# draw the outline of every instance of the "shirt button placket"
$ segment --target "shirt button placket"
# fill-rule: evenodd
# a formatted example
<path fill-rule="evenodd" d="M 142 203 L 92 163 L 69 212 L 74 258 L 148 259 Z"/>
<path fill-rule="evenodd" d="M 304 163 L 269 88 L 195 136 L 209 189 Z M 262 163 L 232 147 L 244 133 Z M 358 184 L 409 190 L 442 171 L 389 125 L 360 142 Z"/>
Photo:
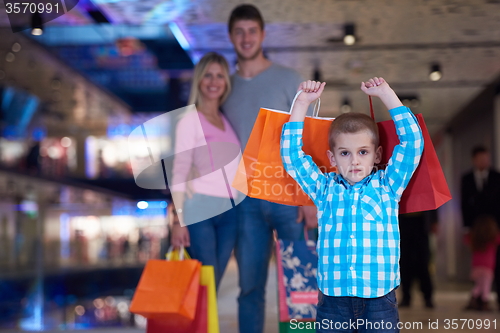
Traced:
<path fill-rule="evenodd" d="M 349 268 L 347 272 L 349 282 L 348 293 L 350 295 L 352 295 L 352 273 L 353 269 L 352 262 L 353 249 L 352 242 L 354 238 L 353 230 L 352 229 L 352 225 L 355 221 L 356 215 L 356 205 L 351 202 L 351 212 L 349 222 L 347 226 L 349 234 L 348 248 L 347 257 L 347 264 Z M 351 199 L 353 197 L 352 188 L 350 192 Z"/>

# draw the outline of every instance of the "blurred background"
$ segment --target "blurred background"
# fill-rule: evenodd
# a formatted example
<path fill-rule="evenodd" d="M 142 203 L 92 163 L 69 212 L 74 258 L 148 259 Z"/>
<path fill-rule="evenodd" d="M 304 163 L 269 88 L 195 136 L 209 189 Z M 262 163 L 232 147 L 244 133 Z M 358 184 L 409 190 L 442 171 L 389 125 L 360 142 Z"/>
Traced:
<path fill-rule="evenodd" d="M 51 1 L 71 10 L 41 26 L 32 15 L 9 19 L 4 3 L 0 7 L 0 329 L 68 329 L 110 326 L 131 327 L 144 325 L 128 313 L 128 305 L 146 260 L 163 257 L 168 243 L 166 216 L 169 191 L 141 189 L 135 185 L 129 159 L 129 133 L 151 118 L 186 105 L 193 65 L 207 51 L 217 51 L 227 57 L 233 70 L 237 60 L 227 35 L 227 21 L 230 11 L 243 1 L 229 0 L 90 0 L 70 1 Z M 462 227 L 459 197 L 460 175 L 470 168 L 470 150 L 479 143 L 491 149 L 495 167 L 500 168 L 500 1 L 496 0 L 259 0 L 246 2 L 258 5 L 266 22 L 265 55 L 274 62 L 297 69 L 305 79 L 319 79 L 327 82 L 320 115 L 330 117 L 353 110 L 368 112 L 368 101 L 359 88 L 360 82 L 374 76 L 383 76 L 413 111 L 424 115 L 454 199 L 438 210 L 438 232 L 432 236 L 433 251 L 432 270 L 434 279 L 442 285 L 468 284 L 469 256 L 461 241 Z M 376 120 L 389 119 L 381 104 L 375 103 Z M 168 140 L 163 147 L 171 147 L 172 132 L 160 134 Z"/>

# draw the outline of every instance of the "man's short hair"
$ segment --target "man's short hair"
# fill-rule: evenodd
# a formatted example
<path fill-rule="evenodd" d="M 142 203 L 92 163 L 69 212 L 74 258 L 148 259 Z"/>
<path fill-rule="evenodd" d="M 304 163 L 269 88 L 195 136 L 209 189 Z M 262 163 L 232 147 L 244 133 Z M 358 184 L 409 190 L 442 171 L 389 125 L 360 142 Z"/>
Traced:
<path fill-rule="evenodd" d="M 262 30 L 264 30 L 264 21 L 260 12 L 256 6 L 249 4 L 243 4 L 234 8 L 230 15 L 228 23 L 228 30 L 230 34 L 236 21 L 245 20 L 250 20 L 258 22 Z"/>
<path fill-rule="evenodd" d="M 369 116 L 365 114 L 361 113 L 352 112 L 343 114 L 336 118 L 332 123 L 330 127 L 328 136 L 329 140 L 329 144 L 330 150 L 334 151 L 333 150 L 335 146 L 335 140 L 338 135 L 344 133 L 355 133 L 366 130 L 372 134 L 372 140 L 376 149 L 379 144 L 379 136 L 378 127 L 374 120 Z"/>
<path fill-rule="evenodd" d="M 486 147 L 482 145 L 478 145 L 473 148 L 471 153 L 473 158 L 477 155 L 483 153 L 487 153 L 489 152 L 487 148 Z"/>

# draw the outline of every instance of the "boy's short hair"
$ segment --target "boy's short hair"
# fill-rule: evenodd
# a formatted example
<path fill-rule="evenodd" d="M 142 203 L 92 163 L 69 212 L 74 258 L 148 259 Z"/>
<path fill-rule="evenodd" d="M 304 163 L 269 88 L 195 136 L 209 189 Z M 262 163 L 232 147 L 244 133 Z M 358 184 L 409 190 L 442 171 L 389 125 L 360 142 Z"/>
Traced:
<path fill-rule="evenodd" d="M 245 20 L 250 20 L 258 22 L 262 30 L 264 30 L 264 21 L 260 12 L 256 6 L 249 4 L 243 4 L 234 8 L 230 15 L 228 25 L 228 30 L 230 34 L 236 21 Z"/>
<path fill-rule="evenodd" d="M 334 151 L 333 150 L 335 146 L 335 140 L 338 135 L 344 133 L 356 133 L 365 130 L 369 131 L 372 135 L 373 142 L 376 149 L 379 145 L 379 136 L 378 127 L 374 120 L 369 116 L 365 114 L 361 113 L 352 112 L 350 113 L 346 113 L 341 115 L 334 120 L 330 126 L 328 135 L 329 143 L 330 150 Z"/>
<path fill-rule="evenodd" d="M 475 146 L 472 150 L 472 156 L 473 158 L 477 155 L 481 153 L 487 153 L 489 152 L 487 148 L 485 146 L 479 145 L 480 146 Z"/>

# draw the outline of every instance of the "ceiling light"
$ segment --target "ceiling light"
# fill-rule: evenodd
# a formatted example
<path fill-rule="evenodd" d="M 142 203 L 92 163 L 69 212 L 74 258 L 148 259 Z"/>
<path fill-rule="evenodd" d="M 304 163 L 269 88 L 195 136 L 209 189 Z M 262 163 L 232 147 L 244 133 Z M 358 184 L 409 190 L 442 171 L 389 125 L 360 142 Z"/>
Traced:
<path fill-rule="evenodd" d="M 320 70 L 318 69 L 320 68 L 315 68 L 313 74 L 313 79 L 314 81 L 318 81 L 318 82 L 322 81 L 322 74 Z"/>
<path fill-rule="evenodd" d="M 16 42 L 16 44 L 15 42 L 12 46 L 12 51 L 15 52 L 19 52 L 21 49 L 21 44 Z"/>
<path fill-rule="evenodd" d="M 15 60 L 15 56 L 12 52 L 8 52 L 6 55 L 5 61 L 6 60 L 8 62 L 13 62 Z"/>
<path fill-rule="evenodd" d="M 355 33 L 355 25 L 351 23 L 344 25 L 344 38 L 343 40 L 345 45 L 351 45 L 355 44 L 356 40 Z"/>
<path fill-rule="evenodd" d="M 55 78 L 51 81 L 51 85 L 52 89 L 56 90 L 60 89 L 61 85 L 61 81 L 57 78 Z"/>
<path fill-rule="evenodd" d="M 148 202 L 144 201 L 140 201 L 137 203 L 137 207 L 140 209 L 147 209 L 149 205 Z"/>
<path fill-rule="evenodd" d="M 349 99 L 347 98 L 345 98 L 340 108 L 341 113 L 348 113 L 352 110 Z"/>
<path fill-rule="evenodd" d="M 438 81 L 442 78 L 442 74 L 441 69 L 439 64 L 434 64 L 432 65 L 431 66 L 431 70 L 429 76 L 430 80 L 433 81 Z"/>
<path fill-rule="evenodd" d="M 31 26 L 32 29 L 31 32 L 32 35 L 38 36 L 43 34 L 43 26 L 41 14 L 38 12 L 36 10 L 32 17 Z"/>

